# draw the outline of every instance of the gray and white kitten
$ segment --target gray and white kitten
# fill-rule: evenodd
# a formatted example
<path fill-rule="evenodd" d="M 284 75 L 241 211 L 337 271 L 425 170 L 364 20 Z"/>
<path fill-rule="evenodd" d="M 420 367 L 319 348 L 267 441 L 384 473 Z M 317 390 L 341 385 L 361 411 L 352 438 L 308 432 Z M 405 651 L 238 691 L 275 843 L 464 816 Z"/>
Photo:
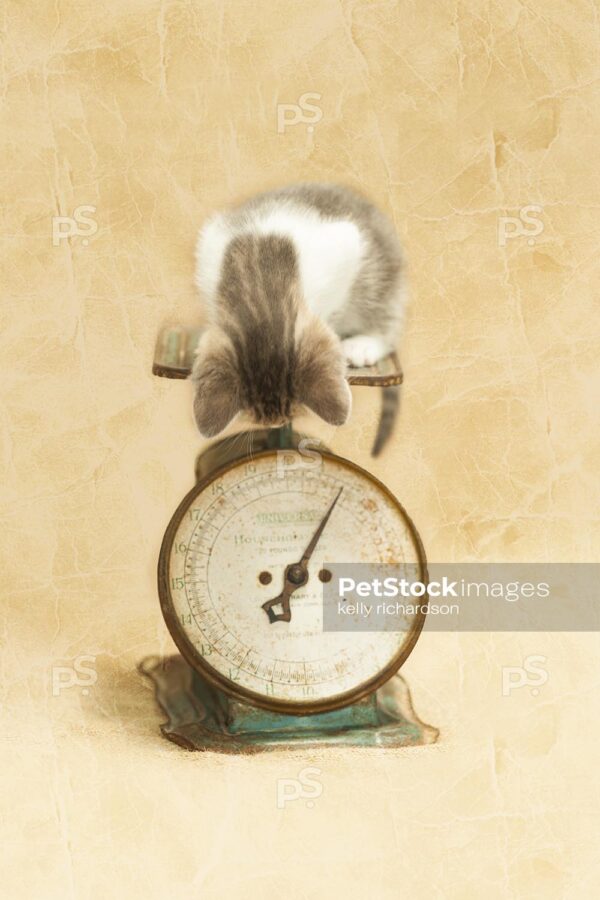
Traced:
<path fill-rule="evenodd" d="M 253 424 L 277 427 L 306 407 L 332 425 L 343 425 L 351 411 L 351 394 L 345 376 L 347 364 L 357 367 L 373 364 L 393 350 L 399 337 L 403 310 L 403 265 L 399 244 L 391 223 L 374 205 L 345 187 L 324 184 L 298 184 L 258 195 L 238 207 L 213 215 L 203 226 L 198 239 L 196 281 L 208 306 L 209 324 L 200 341 L 192 373 L 195 391 L 194 412 L 199 431 L 206 437 L 217 435 L 239 414 L 246 413 Z M 397 403 L 397 390 L 387 388 L 374 453 L 379 451 L 391 431 Z"/>

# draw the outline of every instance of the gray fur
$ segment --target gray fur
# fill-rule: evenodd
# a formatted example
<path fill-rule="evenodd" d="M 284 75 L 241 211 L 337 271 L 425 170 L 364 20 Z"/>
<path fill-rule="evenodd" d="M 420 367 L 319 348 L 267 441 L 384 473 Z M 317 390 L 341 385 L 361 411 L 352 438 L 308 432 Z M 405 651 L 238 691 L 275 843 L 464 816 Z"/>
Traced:
<path fill-rule="evenodd" d="M 371 452 L 372 457 L 378 457 L 389 440 L 392 434 L 395 422 L 397 417 L 400 404 L 400 386 L 387 386 L 382 388 L 381 395 L 381 408 L 379 421 L 376 435 Z"/>
<path fill-rule="evenodd" d="M 374 334 L 389 337 L 390 350 L 395 347 L 403 317 L 403 257 L 395 231 L 389 219 L 365 198 L 346 187 L 332 184 L 300 183 L 257 195 L 238 208 L 236 212 L 242 219 L 249 212 L 265 206 L 277 206 L 287 201 L 316 210 L 325 218 L 337 219 L 342 218 L 354 222 L 368 239 L 369 247 L 353 289 L 349 304 L 328 322 L 341 338 L 362 334 Z"/>
<path fill-rule="evenodd" d="M 395 347 L 402 319 L 402 256 L 392 225 L 371 203 L 348 189 L 334 185 L 300 184 L 260 194 L 228 213 L 229 222 L 240 224 L 259 209 L 277 209 L 286 204 L 314 209 L 324 218 L 354 221 L 369 245 L 346 304 L 324 321 L 306 311 L 300 283 L 298 260 L 293 242 L 284 236 L 243 234 L 233 238 L 226 251 L 217 292 L 217 308 L 211 327 L 200 345 L 192 377 L 196 388 L 194 411 L 199 430 L 208 437 L 219 433 L 238 412 L 246 412 L 256 424 L 274 426 L 290 419 L 301 406 L 307 406 L 331 424 L 343 424 L 350 411 L 350 393 L 345 380 L 345 361 L 340 340 L 357 334 L 379 336 L 390 350 Z M 374 448 L 378 453 L 393 427 L 393 406 L 384 395 L 385 427 Z"/>

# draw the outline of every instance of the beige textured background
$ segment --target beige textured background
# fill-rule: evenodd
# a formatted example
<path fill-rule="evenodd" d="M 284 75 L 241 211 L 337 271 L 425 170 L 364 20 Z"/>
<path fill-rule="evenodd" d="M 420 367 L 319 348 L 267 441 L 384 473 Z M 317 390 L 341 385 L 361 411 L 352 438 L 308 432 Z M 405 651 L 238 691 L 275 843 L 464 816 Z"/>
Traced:
<path fill-rule="evenodd" d="M 402 352 L 406 375 L 403 412 L 394 447 L 372 467 L 409 508 L 432 560 L 599 560 L 599 442 L 600 10 L 593 0 L 381 2 L 263 0 L 259 2 L 7 0 L 3 7 L 2 130 L 2 494 L 0 543 L 3 563 L 1 741 L 3 896 L 34 898 L 174 897 L 317 898 L 321 897 L 586 898 L 598 890 L 598 638 L 594 635 L 425 635 L 405 668 L 420 715 L 443 730 L 440 745 L 408 752 L 227 758 L 186 754 L 159 737 L 160 714 L 134 666 L 144 654 L 172 650 L 158 609 L 153 572 L 162 533 L 181 496 L 190 486 L 198 440 L 191 421 L 189 386 L 150 376 L 156 328 L 166 320 L 194 321 L 200 305 L 192 286 L 194 233 L 211 209 L 266 187 L 304 178 L 337 180 L 361 187 L 392 215 L 407 248 L 413 299 Z M 335 449 L 366 463 L 376 397 L 363 388 L 352 424 L 330 437 Z M 275 784 L 310 764 L 320 767 L 323 792 L 311 808 L 301 800 L 278 810 Z M 502 697 L 502 666 L 520 665 L 529 654 L 545 655 L 548 680 L 536 693 L 526 687 Z M 305 92 L 318 93 L 321 119 L 277 130 L 277 103 L 296 103 Z M 96 657 L 93 679 L 52 695 L 52 672 L 82 655 Z M 53 243 L 53 216 L 73 216 L 78 206 L 94 206 L 94 232 Z M 502 242 L 502 217 L 518 217 L 530 205 L 538 207 L 533 224 Z"/>

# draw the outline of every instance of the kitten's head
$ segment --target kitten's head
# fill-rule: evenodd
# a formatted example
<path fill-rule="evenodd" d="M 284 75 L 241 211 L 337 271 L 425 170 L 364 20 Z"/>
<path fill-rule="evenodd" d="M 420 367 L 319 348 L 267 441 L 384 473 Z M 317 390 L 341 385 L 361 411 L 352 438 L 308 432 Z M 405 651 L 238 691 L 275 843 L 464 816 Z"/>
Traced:
<path fill-rule="evenodd" d="M 266 427 L 281 426 L 307 407 L 331 425 L 342 425 L 348 418 L 351 408 L 351 393 L 345 377 L 345 363 L 339 340 L 327 325 L 311 316 L 289 347 L 269 346 L 264 336 L 239 343 L 219 326 L 210 327 L 202 337 L 197 353 L 192 375 L 195 393 L 194 402 L 194 415 L 199 430 L 204 437 L 212 437 L 220 433 L 240 413 L 254 425 Z"/>

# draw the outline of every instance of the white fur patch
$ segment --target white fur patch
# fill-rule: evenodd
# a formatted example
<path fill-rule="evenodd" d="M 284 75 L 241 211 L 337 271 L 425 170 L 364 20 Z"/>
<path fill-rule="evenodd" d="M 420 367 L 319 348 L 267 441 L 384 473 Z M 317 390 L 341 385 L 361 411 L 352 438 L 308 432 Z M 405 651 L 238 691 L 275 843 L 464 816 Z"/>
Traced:
<path fill-rule="evenodd" d="M 218 285 L 225 251 L 230 240 L 238 234 L 251 233 L 262 235 L 274 234 L 291 238 L 298 254 L 302 286 L 305 300 L 312 311 L 325 319 L 347 302 L 353 284 L 358 274 L 365 250 L 364 240 L 357 226 L 345 220 L 325 221 L 314 211 L 287 203 L 258 211 L 240 227 L 233 227 L 225 214 L 218 214 L 209 219 L 200 232 L 197 250 L 197 264 L 196 281 L 207 301 L 214 299 Z"/>
<path fill-rule="evenodd" d="M 202 293 L 204 300 L 211 306 L 214 301 L 221 275 L 222 266 L 227 246 L 235 234 L 228 225 L 226 218 L 223 214 L 217 213 L 207 220 L 199 234 L 196 250 L 196 282 Z"/>
<path fill-rule="evenodd" d="M 389 351 L 389 349 L 380 337 L 367 335 L 357 335 L 342 341 L 342 350 L 350 366 L 357 367 L 369 366 L 373 365 L 386 355 Z"/>

